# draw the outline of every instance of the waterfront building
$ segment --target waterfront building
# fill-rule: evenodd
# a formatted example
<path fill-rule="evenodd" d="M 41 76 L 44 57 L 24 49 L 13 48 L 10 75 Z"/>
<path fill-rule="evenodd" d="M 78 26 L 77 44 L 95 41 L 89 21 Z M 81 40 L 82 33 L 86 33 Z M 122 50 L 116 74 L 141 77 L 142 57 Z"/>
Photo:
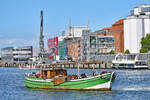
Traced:
<path fill-rule="evenodd" d="M 28 63 L 29 59 L 32 58 L 33 54 L 32 46 L 20 46 L 18 47 L 10 47 L 2 48 L 1 51 L 1 55 L 2 63 L 5 64 L 12 63 L 10 64 L 24 63 Z"/>
<path fill-rule="evenodd" d="M 124 53 L 124 19 L 121 19 L 119 20 L 113 24 L 112 25 L 111 27 L 104 28 L 95 32 L 97 34 L 101 36 L 110 36 L 114 37 L 115 43 L 115 53 Z"/>
<path fill-rule="evenodd" d="M 71 36 L 67 35 L 62 36 L 64 37 L 64 42 L 66 43 L 67 51 L 67 58 L 71 58 L 72 61 L 94 61 L 95 56 L 103 54 L 108 54 L 112 49 L 114 52 L 115 48 L 115 40 L 113 36 L 105 36 L 97 34 L 97 32 L 90 32 L 90 29 L 85 29 L 81 31 L 80 31 L 80 35 L 76 32 L 79 32 L 79 31 L 74 32 L 79 35 L 73 35 L 75 36 L 69 35 Z"/>
<path fill-rule="evenodd" d="M 128 50 L 127 49 L 132 53 L 139 53 L 140 51 L 141 45 L 140 41 L 141 43 L 141 38 L 146 36 L 146 34 L 150 33 L 150 5 L 141 5 L 137 7 L 136 7 L 132 10 L 130 15 L 125 18 L 124 23 L 124 50 Z"/>
<path fill-rule="evenodd" d="M 73 62 L 74 61 L 82 61 L 82 62 L 86 61 L 90 62 L 88 61 L 94 61 L 96 60 L 95 57 L 102 54 L 106 54 L 110 53 L 111 50 L 115 51 L 115 44 L 114 37 L 112 36 L 101 36 L 94 32 L 90 32 L 90 30 L 84 30 L 82 35 L 81 37 L 67 38 L 64 39 L 67 44 L 67 57 L 71 58 Z"/>

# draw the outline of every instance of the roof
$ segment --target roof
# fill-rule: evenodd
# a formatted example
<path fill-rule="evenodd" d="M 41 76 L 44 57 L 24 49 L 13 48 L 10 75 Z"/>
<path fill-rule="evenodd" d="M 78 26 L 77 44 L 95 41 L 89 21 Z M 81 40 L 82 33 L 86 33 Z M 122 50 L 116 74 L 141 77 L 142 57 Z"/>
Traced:
<path fill-rule="evenodd" d="M 125 19 L 121 19 L 119 20 L 113 24 L 111 25 L 113 26 L 123 24 L 124 20 Z"/>
<path fill-rule="evenodd" d="M 105 27 L 107 28 L 103 28 L 102 30 L 111 30 L 112 27 Z"/>
<path fill-rule="evenodd" d="M 119 20 L 113 24 L 112 25 L 111 27 L 107 27 L 100 30 L 98 31 L 101 31 L 108 30 L 109 32 L 117 30 L 121 30 L 120 29 L 121 26 L 119 25 L 123 25 L 124 19 L 121 19 Z M 121 29 L 122 29 L 122 28 L 121 27 Z"/>

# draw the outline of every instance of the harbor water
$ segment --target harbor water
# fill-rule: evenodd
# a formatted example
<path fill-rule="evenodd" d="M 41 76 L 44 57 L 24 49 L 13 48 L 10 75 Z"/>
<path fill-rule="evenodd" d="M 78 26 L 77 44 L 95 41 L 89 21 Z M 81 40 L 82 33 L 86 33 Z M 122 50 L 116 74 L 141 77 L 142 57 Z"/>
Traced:
<path fill-rule="evenodd" d="M 15 68 L 8 68 L 0 67 L 0 100 L 150 100 L 150 70 L 121 70 L 103 69 L 99 69 L 98 72 L 100 72 L 106 70 L 111 71 L 115 71 L 116 75 L 116 78 L 113 84 L 112 85 L 112 91 L 61 91 L 50 90 L 36 89 L 30 89 L 25 87 L 24 78 L 24 74 L 28 72 L 36 71 L 38 70 L 26 70 Z M 81 74 L 84 73 L 92 74 L 92 71 L 88 69 L 82 69 L 80 70 Z M 78 70 L 74 69 L 68 69 L 68 73 L 71 74 L 76 74 Z"/>

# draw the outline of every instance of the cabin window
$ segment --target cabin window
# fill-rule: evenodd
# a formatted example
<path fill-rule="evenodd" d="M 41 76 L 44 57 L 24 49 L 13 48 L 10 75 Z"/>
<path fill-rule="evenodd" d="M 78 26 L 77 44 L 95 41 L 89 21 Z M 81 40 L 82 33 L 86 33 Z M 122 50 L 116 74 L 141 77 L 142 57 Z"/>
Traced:
<path fill-rule="evenodd" d="M 119 64 L 113 64 L 113 66 L 119 66 Z"/>
<path fill-rule="evenodd" d="M 146 62 L 136 62 L 136 64 L 134 65 L 139 66 L 146 66 L 147 65 Z"/>
<path fill-rule="evenodd" d="M 47 71 L 45 71 L 45 75 L 47 78 Z"/>
<path fill-rule="evenodd" d="M 128 66 L 134 66 L 134 64 L 128 64 Z"/>
<path fill-rule="evenodd" d="M 61 70 L 57 70 L 59 71 L 56 71 L 56 75 L 63 75 L 63 72 Z"/>
<path fill-rule="evenodd" d="M 125 66 L 125 64 L 121 64 L 118 66 Z"/>

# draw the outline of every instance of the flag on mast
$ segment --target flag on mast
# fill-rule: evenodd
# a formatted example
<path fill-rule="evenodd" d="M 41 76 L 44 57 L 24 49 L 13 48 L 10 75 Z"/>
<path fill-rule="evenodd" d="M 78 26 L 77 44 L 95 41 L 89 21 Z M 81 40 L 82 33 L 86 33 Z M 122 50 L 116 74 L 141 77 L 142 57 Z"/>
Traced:
<path fill-rule="evenodd" d="M 87 23 L 89 26 L 90 22 L 89 19 Z"/>

